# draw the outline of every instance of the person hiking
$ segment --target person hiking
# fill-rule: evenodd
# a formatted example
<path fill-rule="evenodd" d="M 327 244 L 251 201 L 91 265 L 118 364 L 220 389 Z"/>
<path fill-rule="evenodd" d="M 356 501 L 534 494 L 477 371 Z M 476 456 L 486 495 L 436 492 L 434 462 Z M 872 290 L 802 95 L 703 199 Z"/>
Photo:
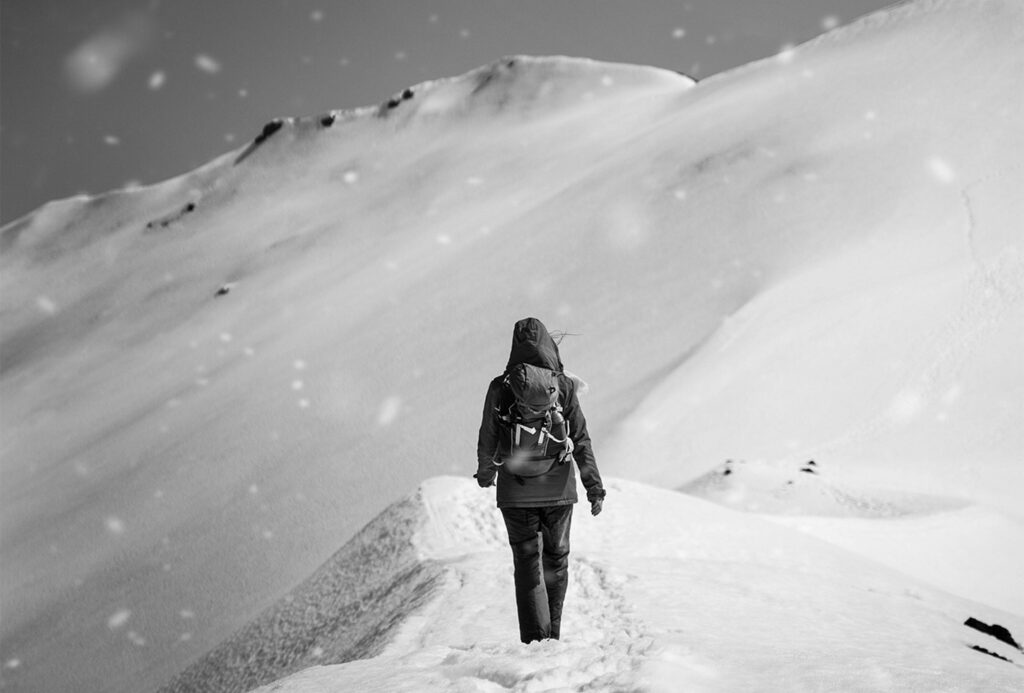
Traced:
<path fill-rule="evenodd" d="M 491 380 L 486 395 L 477 448 L 477 470 L 474 475 L 482 489 L 497 483 L 497 506 L 502 512 L 513 556 L 515 592 L 521 642 L 526 643 L 549 638 L 559 639 L 563 603 L 568 580 L 569 538 L 573 506 L 578 500 L 573 461 L 579 469 L 593 516 L 600 514 L 606 493 L 595 460 L 577 391 L 580 381 L 565 374 L 557 345 L 541 321 L 528 317 L 515 324 L 509 361 L 503 374 Z"/>

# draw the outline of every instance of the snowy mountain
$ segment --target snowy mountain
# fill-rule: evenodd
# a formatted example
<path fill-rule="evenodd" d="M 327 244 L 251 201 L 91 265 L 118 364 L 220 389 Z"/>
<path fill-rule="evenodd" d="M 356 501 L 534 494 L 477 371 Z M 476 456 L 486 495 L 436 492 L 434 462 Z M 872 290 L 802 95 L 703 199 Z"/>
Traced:
<path fill-rule="evenodd" d="M 3 437 L 0 443 L 0 659 L 4 686 L 16 690 L 151 690 L 166 682 L 231 681 L 254 687 L 317 662 L 337 666 L 295 674 L 283 690 L 547 689 L 592 684 L 603 688 L 830 689 L 1018 690 L 1024 655 L 962 623 L 970 617 L 1024 635 L 1024 607 L 1014 583 L 1023 568 L 1024 333 L 1022 241 L 1024 9 L 1014 0 L 932 0 L 897 6 L 780 55 L 697 84 L 673 71 L 568 58 L 507 58 L 460 77 L 414 86 L 375 108 L 273 122 L 249 145 L 179 178 L 145 189 L 53 202 L 2 229 L 0 331 Z M 529 314 L 569 333 L 561 347 L 566 364 L 591 384 L 584 402 L 602 471 L 615 479 L 603 516 L 578 519 L 564 642 L 525 648 L 515 643 L 509 558 L 486 491 L 444 475 L 469 476 L 485 385 L 504 365 L 513 322 Z M 241 666 L 231 656 L 263 646 L 270 662 Z M 1002 653 L 1012 664 L 969 648 L 974 645 Z"/>

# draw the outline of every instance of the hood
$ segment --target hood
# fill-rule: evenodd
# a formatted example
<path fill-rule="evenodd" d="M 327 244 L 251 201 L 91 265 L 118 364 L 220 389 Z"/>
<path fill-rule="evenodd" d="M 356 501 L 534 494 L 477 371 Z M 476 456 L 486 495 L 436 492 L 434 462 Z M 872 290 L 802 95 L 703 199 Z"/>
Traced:
<path fill-rule="evenodd" d="M 510 356 L 506 369 L 506 373 L 510 372 L 513 366 L 520 364 L 527 364 L 561 373 L 564 371 L 557 345 L 554 341 L 544 324 L 538 319 L 530 317 L 521 320 L 516 323 L 514 328 Z"/>

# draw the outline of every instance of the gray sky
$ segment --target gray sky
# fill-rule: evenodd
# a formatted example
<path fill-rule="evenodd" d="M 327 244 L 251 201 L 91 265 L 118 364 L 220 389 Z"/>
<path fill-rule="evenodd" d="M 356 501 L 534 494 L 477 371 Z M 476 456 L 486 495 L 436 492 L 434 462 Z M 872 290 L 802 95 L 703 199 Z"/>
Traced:
<path fill-rule="evenodd" d="M 51 200 L 84 192 L 93 194 L 135 183 L 151 184 L 190 170 L 254 137 L 266 121 L 279 116 L 299 116 L 376 104 L 402 89 L 426 80 L 457 75 L 509 54 L 566 55 L 671 68 L 699 79 L 774 53 L 892 3 L 888 0 L 89 0 L 0 0 L 0 220 L 8 222 Z"/>

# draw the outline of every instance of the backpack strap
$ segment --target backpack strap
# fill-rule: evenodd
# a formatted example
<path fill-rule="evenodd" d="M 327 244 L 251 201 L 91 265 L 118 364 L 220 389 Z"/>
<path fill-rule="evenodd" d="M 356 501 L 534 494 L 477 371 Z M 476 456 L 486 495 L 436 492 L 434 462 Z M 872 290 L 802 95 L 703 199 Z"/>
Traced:
<path fill-rule="evenodd" d="M 517 409 L 515 397 L 506 377 L 503 383 L 501 394 L 494 408 L 495 415 L 509 430 L 509 449 L 515 451 L 520 447 L 523 433 L 527 432 L 532 436 L 537 436 L 538 445 L 550 441 L 564 448 L 555 458 L 556 464 L 562 464 L 571 459 L 575 446 L 571 436 L 571 431 L 568 423 L 565 419 L 562 404 L 557 400 L 564 397 L 564 393 L 559 387 L 558 395 L 552 407 L 545 413 L 543 421 L 525 422 Z M 495 466 L 504 466 L 504 461 L 494 461 Z M 522 476 L 515 475 L 518 482 L 522 483 Z"/>

